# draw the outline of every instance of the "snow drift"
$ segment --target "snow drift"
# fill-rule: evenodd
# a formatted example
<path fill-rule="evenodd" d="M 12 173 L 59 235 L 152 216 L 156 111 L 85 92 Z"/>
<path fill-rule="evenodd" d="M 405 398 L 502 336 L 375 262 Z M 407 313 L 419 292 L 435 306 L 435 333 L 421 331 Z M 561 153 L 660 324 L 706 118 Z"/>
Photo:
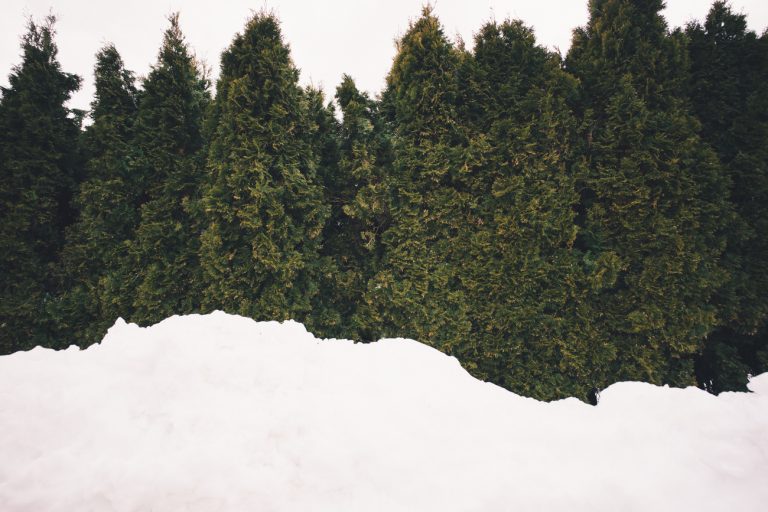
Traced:
<path fill-rule="evenodd" d="M 547 404 L 521 397 L 467 375 L 457 361 L 413 340 L 395 339 L 369 344 L 317 340 L 298 323 L 261 323 L 217 312 L 206 316 L 174 317 L 146 329 L 118 321 L 99 346 L 57 352 L 41 349 L 0 357 L 0 511 L 94 511 L 447 510 L 650 510 L 759 511 L 768 503 L 768 373 L 751 381 L 752 394 L 726 393 L 716 398 L 695 388 L 672 389 L 637 383 L 619 383 L 604 391 L 596 408 L 572 399 Z"/>

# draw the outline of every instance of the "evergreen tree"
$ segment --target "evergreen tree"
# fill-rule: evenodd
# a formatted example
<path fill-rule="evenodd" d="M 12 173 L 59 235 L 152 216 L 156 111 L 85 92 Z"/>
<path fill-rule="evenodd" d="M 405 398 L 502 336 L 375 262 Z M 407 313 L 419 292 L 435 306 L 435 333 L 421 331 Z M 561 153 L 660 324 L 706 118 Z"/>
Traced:
<path fill-rule="evenodd" d="M 733 13 L 727 3 L 719 1 L 714 3 L 704 24 L 692 23 L 687 28 L 691 61 L 690 95 L 694 110 L 702 124 L 701 136 L 715 149 L 732 182 L 730 198 L 741 220 L 729 231 L 725 262 L 731 278 L 718 293 L 717 304 L 720 310 L 720 328 L 707 338 L 705 350 L 697 362 L 697 375 L 701 386 L 713 392 L 729 390 L 746 390 L 748 374 L 758 374 L 768 370 L 768 277 L 765 271 L 768 266 L 768 243 L 764 235 L 768 230 L 768 79 L 768 35 L 759 38 L 747 29 L 745 16 Z"/>
<path fill-rule="evenodd" d="M 468 140 L 458 113 L 459 88 L 458 71 L 460 54 L 446 38 L 438 20 L 426 7 L 421 17 L 413 23 L 398 44 L 398 51 L 387 79 L 382 106 L 392 134 L 392 167 L 388 182 L 391 223 L 381 237 L 384 255 L 375 275 L 369 282 L 364 301 L 370 324 L 369 331 L 376 337 L 387 335 L 407 336 L 431 344 L 448 353 L 453 353 L 457 344 L 467 339 L 471 326 L 468 316 L 468 307 L 460 279 L 460 261 L 466 261 L 466 237 L 474 200 L 466 183 L 473 165 L 467 159 Z"/>
<path fill-rule="evenodd" d="M 335 109 L 332 102 L 325 103 L 323 91 L 310 86 L 303 90 L 307 102 L 311 151 L 318 160 L 316 172 L 318 184 L 322 186 L 324 204 L 333 211 L 338 206 L 334 204 L 334 197 L 337 191 L 336 184 L 339 173 L 338 161 L 339 157 L 339 123 L 335 115 Z M 343 338 L 344 334 L 341 312 L 346 305 L 339 300 L 337 284 L 339 268 L 333 254 L 328 251 L 325 231 L 333 221 L 334 214 L 327 219 L 322 238 L 323 244 L 319 249 L 317 262 L 315 261 L 318 291 L 312 298 L 311 314 L 314 335 L 324 337 Z"/>
<path fill-rule="evenodd" d="M 134 146 L 137 153 L 137 175 L 143 179 L 145 199 L 141 207 L 140 221 L 129 249 L 129 290 L 133 299 L 132 320 L 143 324 L 154 323 L 174 314 L 186 314 L 199 311 L 201 287 L 198 258 L 201 221 L 195 214 L 204 175 L 203 117 L 209 102 L 208 82 L 200 66 L 191 54 L 180 29 L 178 13 L 169 17 L 170 27 L 166 30 L 157 63 L 144 81 L 135 130 Z"/>
<path fill-rule="evenodd" d="M 597 342 L 612 345 L 615 356 L 608 374 L 612 380 L 637 380 L 686 386 L 694 382 L 692 361 L 717 320 L 710 302 L 713 292 L 723 283 L 724 275 L 718 261 L 724 245 L 723 231 L 731 215 L 726 199 L 727 184 L 714 153 L 697 137 L 698 124 L 688 111 L 684 90 L 688 67 L 684 39 L 678 34 L 669 34 L 661 12 L 663 1 L 591 0 L 588 26 L 576 30 L 566 65 L 582 83 L 581 102 L 584 169 L 582 176 L 581 231 L 575 244 L 584 252 L 584 261 L 592 283 L 589 316 Z"/>
<path fill-rule="evenodd" d="M 330 279 L 326 279 L 320 295 L 324 301 L 334 305 L 338 314 L 338 328 L 327 333 L 328 336 L 370 340 L 372 336 L 363 299 L 367 284 L 381 258 L 380 234 L 389 224 L 387 210 L 387 192 L 385 176 L 388 154 L 387 136 L 379 117 L 377 103 L 358 90 L 352 78 L 345 75 L 336 92 L 336 99 L 343 115 L 343 122 L 340 128 L 339 145 L 335 172 L 322 175 L 331 212 L 323 234 L 324 243 L 322 254 L 332 259 L 333 269 Z"/>
<path fill-rule="evenodd" d="M 464 107 L 474 126 L 473 145 L 485 160 L 473 176 L 471 189 L 477 203 L 471 218 L 468 251 L 460 262 L 462 280 L 471 309 L 472 333 L 461 348 L 460 359 L 478 375 L 527 396 L 548 399 L 576 396 L 585 399 L 591 389 L 604 384 L 606 360 L 612 353 L 589 336 L 582 321 L 585 282 L 580 263 L 580 254 L 573 248 L 576 232 L 574 205 L 579 201 L 571 164 L 576 123 L 567 103 L 576 94 L 576 81 L 561 69 L 560 57 L 537 45 L 532 30 L 517 20 L 500 23 L 488 23 L 477 33 L 472 59 L 466 59 L 464 75 Z"/>
<path fill-rule="evenodd" d="M 313 298 L 318 292 L 318 255 L 321 245 L 321 233 L 329 213 L 317 175 L 320 158 L 316 152 L 308 96 L 298 86 L 298 72 L 290 59 L 289 48 L 283 42 L 278 22 L 273 15 L 261 13 L 253 16 L 223 55 L 213 114 L 215 123 L 209 153 L 210 182 L 206 187 L 203 198 L 206 226 L 201 238 L 201 260 L 204 277 L 203 304 L 208 309 L 216 308 L 258 319 L 278 320 L 292 318 L 303 321 L 313 328 L 310 316 Z"/>
<path fill-rule="evenodd" d="M 54 18 L 50 15 L 42 25 L 29 20 L 28 30 L 22 39 L 22 64 L 14 68 L 9 78 L 10 87 L 2 89 L 0 104 L 0 269 L 0 354 L 41 345 L 51 345 L 51 324 L 47 311 L 51 298 L 56 292 L 52 271 L 62 246 L 64 229 L 72 220 L 70 201 L 79 176 L 78 144 L 80 115 L 64 106 L 71 94 L 79 88 L 80 78 L 61 70 L 54 41 Z"/>
<path fill-rule="evenodd" d="M 132 129 L 136 113 L 136 92 L 133 74 L 125 69 L 118 51 L 110 43 L 96 54 L 95 78 L 96 94 L 91 106 L 92 125 L 87 128 L 84 136 L 85 176 L 74 202 L 79 212 L 78 219 L 67 231 L 59 272 L 60 296 L 52 309 L 57 325 L 57 338 L 65 344 L 76 343 L 85 346 L 99 341 L 118 316 L 127 314 L 112 301 L 107 301 L 109 276 L 116 262 L 125 258 L 126 243 L 131 238 L 138 219 L 138 205 L 140 185 L 135 178 L 132 167 L 133 153 L 131 145 Z"/>

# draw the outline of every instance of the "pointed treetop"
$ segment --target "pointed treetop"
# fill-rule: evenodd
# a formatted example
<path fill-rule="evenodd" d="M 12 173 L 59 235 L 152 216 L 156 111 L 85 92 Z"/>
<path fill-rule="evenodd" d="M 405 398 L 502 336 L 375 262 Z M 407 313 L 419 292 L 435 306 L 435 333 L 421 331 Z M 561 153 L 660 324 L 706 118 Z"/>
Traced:
<path fill-rule="evenodd" d="M 259 36 L 261 38 L 266 38 L 275 42 L 280 42 L 284 44 L 282 40 L 282 34 L 280 26 L 280 22 L 276 14 L 272 10 L 263 9 L 254 13 L 247 22 L 243 35 L 245 37 Z"/>
<path fill-rule="evenodd" d="M 58 83 L 57 87 L 65 96 L 63 101 L 68 100 L 71 93 L 80 88 L 81 78 L 74 74 L 62 72 L 60 64 L 57 59 L 58 49 L 54 41 L 56 17 L 50 14 L 44 18 L 43 23 L 37 23 L 30 17 L 27 22 L 27 32 L 21 37 L 22 63 L 13 67 L 12 72 L 9 76 L 9 83 L 13 89 L 18 83 L 21 76 L 29 73 L 32 77 L 41 71 L 40 65 L 52 71 L 46 78 L 55 78 Z M 8 89 L 2 87 L 3 94 L 7 93 Z M 58 98 L 50 98 L 54 101 L 58 101 Z M 32 79 L 33 83 L 38 79 Z"/>
<path fill-rule="evenodd" d="M 164 40 L 165 44 L 173 45 L 176 44 L 184 44 L 184 37 L 180 25 L 180 13 L 178 12 L 171 13 L 167 18 L 170 24 L 170 25 L 166 30 L 164 34 Z"/>
<path fill-rule="evenodd" d="M 384 94 L 384 109 L 396 117 L 400 130 L 416 133 L 443 132 L 448 127 L 453 125 L 456 114 L 455 109 L 458 93 L 457 69 L 460 55 L 446 36 L 440 22 L 432 13 L 431 8 L 425 8 L 421 17 L 410 25 L 409 29 L 397 44 L 397 52 L 387 79 L 387 85 Z"/>
<path fill-rule="evenodd" d="M 279 21 L 275 14 L 270 11 L 263 10 L 255 13 L 249 18 L 242 33 L 238 33 L 230 45 L 221 55 L 221 65 L 220 84 L 224 84 L 234 78 L 242 77 L 247 75 L 260 84 L 268 78 L 274 78 L 286 71 L 290 76 L 283 77 L 291 81 L 298 81 L 298 72 L 290 56 L 290 47 L 283 39 Z"/>
<path fill-rule="evenodd" d="M 125 113 L 134 111 L 136 107 L 136 92 L 133 73 L 124 68 L 124 63 L 114 44 L 108 42 L 96 55 L 96 63 L 94 72 L 96 89 L 94 99 L 91 104 L 91 116 L 95 118 L 105 114 Z"/>
<path fill-rule="evenodd" d="M 616 39 L 621 39 L 629 43 L 633 41 L 657 39 L 664 36 L 667 31 L 667 24 L 661 13 L 665 6 L 663 0 L 590 0 L 590 16 L 587 27 L 588 33 L 592 36 L 602 35 L 599 39 L 603 46 L 603 51 L 608 53 L 616 51 L 618 59 L 622 54 L 627 55 L 643 51 L 643 47 L 631 44 L 615 44 Z M 610 37 L 613 41 L 606 38 Z"/>
<path fill-rule="evenodd" d="M 184 83 L 189 80 L 199 81 L 201 89 L 207 89 L 208 81 L 205 74 L 205 66 L 199 62 L 191 51 L 180 28 L 179 19 L 179 12 L 167 16 L 170 26 L 165 30 L 162 43 L 159 51 L 157 61 L 144 81 L 145 93 L 149 92 L 147 87 L 153 87 L 160 96 L 168 93 L 167 85 L 162 87 L 156 84 L 163 82 L 167 84 L 174 83 L 182 87 L 186 87 Z"/>
<path fill-rule="evenodd" d="M 540 65 L 542 61 L 548 58 L 549 54 L 544 47 L 537 45 L 534 30 L 519 20 L 505 20 L 501 25 L 494 21 L 486 23 L 475 36 L 474 54 L 479 63 L 489 68 L 494 74 L 508 75 L 512 72 L 521 72 L 532 65 Z"/>
<path fill-rule="evenodd" d="M 734 13 L 728 3 L 724 1 L 716 1 L 712 6 L 706 19 L 704 27 L 708 35 L 718 41 L 724 42 L 738 38 L 743 38 L 747 31 L 746 15 Z"/>
<path fill-rule="evenodd" d="M 56 17 L 50 14 L 44 18 L 42 25 L 37 23 L 30 17 L 27 22 L 27 31 L 22 37 L 22 48 L 25 57 L 30 56 L 30 52 L 40 52 L 51 60 L 55 58 L 57 54 L 57 47 L 53 40 L 55 33 L 55 27 Z"/>
<path fill-rule="evenodd" d="M 664 109 L 671 108 L 670 101 L 675 102 L 685 94 L 683 90 L 688 68 L 688 56 L 683 35 L 679 31 L 670 33 L 661 11 L 665 4 L 660 0 L 592 0 L 590 4 L 590 18 L 586 26 L 574 30 L 573 42 L 566 59 L 566 68 L 581 80 L 587 95 L 585 107 L 601 109 L 599 100 L 614 93 L 621 76 L 629 75 L 641 96 L 655 108 Z M 589 104 L 593 99 L 599 103 L 595 105 Z"/>
<path fill-rule="evenodd" d="M 335 97 L 339 105 L 342 110 L 346 109 L 351 103 L 362 103 L 368 100 L 367 95 L 359 90 L 354 80 L 351 76 L 344 74 L 341 82 L 337 88 Z"/>
<path fill-rule="evenodd" d="M 189 49 L 180 26 L 179 17 L 179 11 L 169 15 L 168 19 L 170 26 L 165 30 L 160 50 L 158 56 L 157 63 L 154 68 L 172 65 L 176 59 L 186 60 L 191 58 Z"/>

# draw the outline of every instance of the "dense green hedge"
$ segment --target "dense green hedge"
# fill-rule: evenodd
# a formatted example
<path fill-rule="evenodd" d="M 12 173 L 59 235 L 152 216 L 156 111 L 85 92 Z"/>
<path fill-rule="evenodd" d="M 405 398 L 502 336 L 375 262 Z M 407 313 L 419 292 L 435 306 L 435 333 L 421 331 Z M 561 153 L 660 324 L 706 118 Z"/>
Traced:
<path fill-rule="evenodd" d="M 297 318 L 319 335 L 371 341 L 387 335 L 413 337 L 458 357 L 469 372 L 520 393 L 548 400 L 572 395 L 586 400 L 614 381 L 631 379 L 682 386 L 696 384 L 712 392 L 745 389 L 747 376 L 768 370 L 768 245 L 768 36 L 747 31 L 745 17 L 716 1 L 706 21 L 671 31 L 661 15 L 662 0 L 591 0 L 588 25 L 575 30 L 571 48 L 565 58 L 537 44 L 532 30 L 520 21 L 488 22 L 477 32 L 472 48 L 451 42 L 429 7 L 403 34 L 382 95 L 371 99 L 346 75 L 330 104 L 319 90 L 301 87 L 277 18 L 264 12 L 254 15 L 223 54 L 214 98 L 206 73 L 187 46 L 174 14 L 155 65 L 139 87 L 111 44 L 97 53 L 96 92 L 87 129 L 80 128 L 83 115 L 64 106 L 80 79 L 59 69 L 52 19 L 30 26 L 22 42 L 23 62 L 13 70 L 0 102 L 0 354 L 41 345 L 55 347 L 96 343 L 118 316 L 146 325 L 170 315 L 223 310 L 263 320 Z"/>

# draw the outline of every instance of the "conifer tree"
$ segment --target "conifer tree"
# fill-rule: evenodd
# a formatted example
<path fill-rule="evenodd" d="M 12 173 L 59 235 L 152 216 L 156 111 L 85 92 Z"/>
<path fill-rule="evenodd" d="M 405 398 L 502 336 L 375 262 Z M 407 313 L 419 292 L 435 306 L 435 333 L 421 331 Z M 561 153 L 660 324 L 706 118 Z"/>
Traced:
<path fill-rule="evenodd" d="M 201 260 L 205 286 L 203 300 L 206 309 L 216 308 L 258 319 L 278 320 L 292 318 L 306 322 L 311 329 L 312 298 L 318 293 L 318 259 L 323 229 L 329 212 L 317 175 L 320 159 L 315 150 L 307 95 L 298 87 L 298 72 L 291 60 L 288 46 L 283 42 L 277 18 L 270 14 L 260 13 L 253 16 L 223 55 L 214 108 L 214 124 L 208 162 L 210 181 L 205 190 L 203 200 L 206 223 L 201 239 Z"/>
<path fill-rule="evenodd" d="M 303 90 L 307 102 L 311 150 L 317 159 L 316 177 L 323 193 L 323 203 L 333 212 L 338 206 L 334 203 L 339 173 L 339 136 L 340 124 L 336 118 L 334 105 L 329 101 L 326 105 L 323 91 L 310 86 Z M 313 332 L 316 336 L 339 338 L 345 337 L 341 312 L 348 306 L 338 299 L 338 277 L 340 271 L 336 260 L 327 243 L 326 232 L 334 221 L 333 213 L 327 218 L 322 237 L 322 245 L 319 249 L 318 258 L 315 262 L 318 291 L 313 297 L 311 311 Z"/>
<path fill-rule="evenodd" d="M 704 24 L 692 23 L 685 29 L 690 41 L 689 49 L 691 60 L 690 95 L 694 110 L 702 124 L 701 136 L 715 149 L 731 181 L 730 199 L 739 215 L 739 221 L 729 231 L 725 262 L 730 277 L 716 297 L 721 325 L 707 340 L 704 352 L 697 362 L 697 375 L 701 386 L 713 392 L 729 390 L 745 390 L 748 376 L 768 371 L 768 276 L 765 271 L 768 266 L 768 242 L 764 236 L 768 231 L 768 98 L 768 34 L 759 39 L 754 32 L 748 31 L 744 15 L 734 13 L 727 3 L 719 1 L 714 3 Z"/>
<path fill-rule="evenodd" d="M 718 261 L 724 245 L 723 231 L 731 216 L 727 201 L 727 182 L 712 151 L 697 136 L 698 125 L 687 109 L 684 91 L 688 68 L 684 40 L 679 34 L 669 34 L 661 12 L 663 1 L 591 0 L 588 26 L 576 30 L 566 66 L 582 82 L 581 102 L 584 172 L 582 176 L 581 229 L 576 246 L 585 252 L 584 261 L 592 283 L 590 322 L 598 342 L 611 344 L 616 355 L 608 374 L 615 380 L 639 380 L 685 386 L 694 383 L 692 361 L 717 320 L 710 302 L 713 292 L 723 283 L 724 275 Z"/>
<path fill-rule="evenodd" d="M 145 200 L 141 206 L 140 221 L 130 246 L 129 266 L 132 270 L 129 276 L 129 289 L 133 298 L 132 320 L 144 324 L 157 322 L 173 314 L 186 314 L 199 311 L 201 287 L 198 258 L 201 221 L 195 214 L 204 175 L 203 117 L 209 103 L 208 82 L 199 64 L 191 54 L 180 29 L 178 13 L 169 18 L 170 26 L 165 32 L 157 63 L 144 81 L 135 130 L 134 147 L 137 152 L 136 173 L 143 179 Z"/>
<path fill-rule="evenodd" d="M 579 201 L 571 162 L 576 123 L 567 103 L 576 94 L 576 81 L 561 69 L 560 57 L 537 45 L 532 30 L 519 21 L 485 24 L 477 34 L 473 54 L 465 66 L 465 108 L 474 125 L 473 144 L 486 159 L 472 180 L 472 190 L 477 202 L 472 218 L 469 250 L 461 263 L 462 278 L 471 307 L 473 330 L 460 356 L 477 374 L 517 392 L 542 399 L 576 396 L 586 399 L 590 390 L 605 381 L 604 368 L 611 353 L 593 344 L 581 321 L 584 281 L 578 252 L 573 248 L 576 232 L 574 205 Z"/>
<path fill-rule="evenodd" d="M 80 78 L 75 75 L 63 72 L 57 59 L 57 47 L 54 41 L 54 17 L 50 16 L 41 24 L 29 21 L 26 34 L 22 38 L 22 63 L 14 68 L 9 77 L 9 88 L 3 87 L 0 103 L 0 269 L 0 354 L 51 343 L 50 334 L 51 324 L 47 311 L 51 298 L 56 292 L 52 271 L 62 246 L 64 229 L 72 220 L 70 201 L 79 176 L 78 145 L 80 115 L 64 106 L 72 93 L 79 88 Z"/>
<path fill-rule="evenodd" d="M 85 176 L 74 202 L 79 212 L 77 220 L 67 231 L 59 273 L 61 293 L 53 309 L 56 320 L 57 336 L 62 342 L 79 344 L 83 346 L 99 341 L 118 316 L 127 314 L 112 300 L 108 300 L 108 285 L 115 263 L 124 259 L 127 241 L 131 238 L 137 223 L 141 184 L 137 182 L 132 164 L 134 156 L 131 144 L 133 125 L 136 113 L 136 92 L 133 74 L 125 69 L 122 59 L 114 46 L 109 43 L 97 53 L 95 71 L 95 98 L 92 103 L 90 115 L 93 121 L 84 134 Z"/>
<path fill-rule="evenodd" d="M 453 353 L 456 345 L 467 338 L 471 325 L 459 274 L 466 247 L 467 226 L 474 200 L 466 183 L 472 165 L 467 159 L 467 137 L 458 114 L 459 87 L 458 74 L 460 54 L 446 38 L 438 20 L 426 7 L 420 18 L 412 24 L 398 44 L 398 51 L 387 79 L 382 108 L 392 131 L 392 167 L 389 179 L 389 210 L 392 222 L 381 238 L 385 253 L 375 276 L 369 282 L 364 300 L 370 323 L 369 331 L 376 337 L 391 335 L 412 337 L 433 345 L 448 353 Z"/>
<path fill-rule="evenodd" d="M 331 207 L 331 213 L 323 234 L 324 243 L 322 254 L 332 259 L 333 269 L 330 279 L 326 279 L 320 295 L 324 301 L 335 305 L 338 316 L 338 327 L 327 334 L 328 336 L 371 340 L 363 298 L 367 286 L 381 257 L 380 235 L 388 224 L 385 170 L 388 155 L 386 135 L 379 117 L 377 103 L 358 90 L 352 78 L 345 74 L 336 92 L 336 99 L 343 115 L 343 122 L 340 128 L 338 155 L 334 173 L 323 176 L 327 200 Z"/>

